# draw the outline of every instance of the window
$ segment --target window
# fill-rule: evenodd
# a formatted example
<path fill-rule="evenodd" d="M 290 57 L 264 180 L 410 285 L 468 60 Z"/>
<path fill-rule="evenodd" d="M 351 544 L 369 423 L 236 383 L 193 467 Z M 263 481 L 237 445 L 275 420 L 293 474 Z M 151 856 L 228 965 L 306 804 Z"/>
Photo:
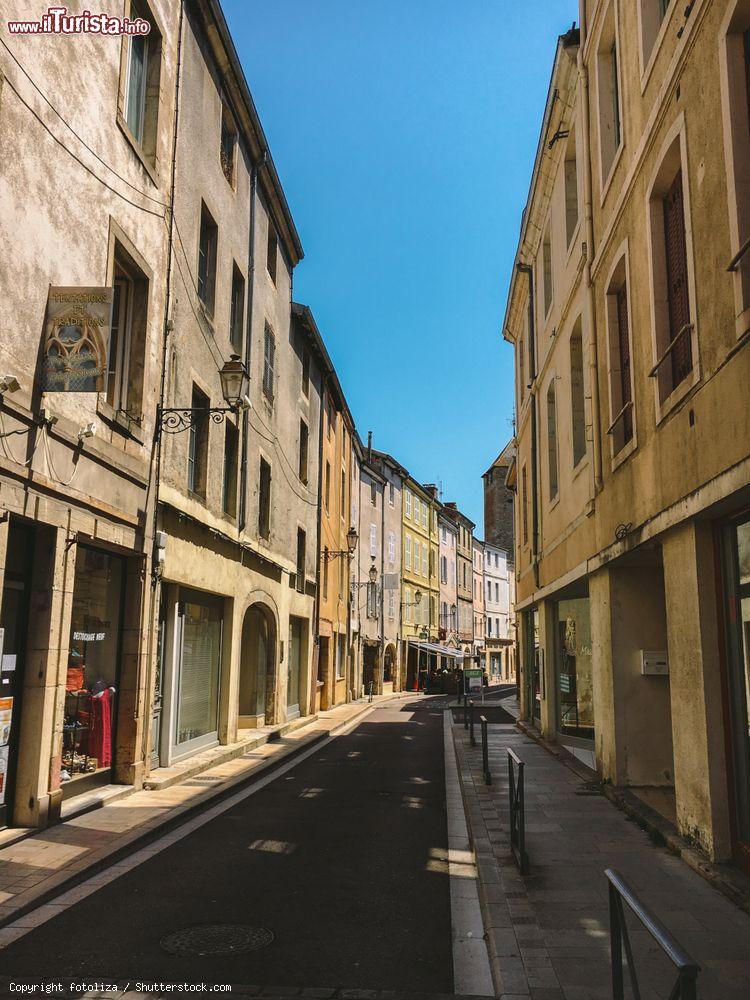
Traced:
<path fill-rule="evenodd" d="M 413 516 L 416 524 L 419 524 L 420 518 L 420 502 L 419 498 L 415 496 L 414 499 L 414 512 Z"/>
<path fill-rule="evenodd" d="M 341 475 L 340 504 L 340 512 L 342 519 L 346 516 L 346 472 L 342 468 Z"/>
<path fill-rule="evenodd" d="M 308 427 L 304 420 L 300 420 L 299 441 L 299 467 L 298 471 L 300 480 L 306 485 L 308 482 L 308 454 L 309 432 Z"/>
<path fill-rule="evenodd" d="M 106 400 L 114 409 L 125 413 L 139 423 L 142 417 L 143 397 L 143 383 L 149 290 L 149 280 L 119 243 L 115 242 L 114 261 L 114 289 L 106 387 Z"/>
<path fill-rule="evenodd" d="M 226 419 L 225 424 L 224 459 L 224 469 L 222 491 L 222 504 L 224 513 L 232 517 L 236 517 L 237 494 L 238 448 L 239 433 L 237 427 L 230 421 Z"/>
<path fill-rule="evenodd" d="M 222 105 L 220 141 L 220 159 L 222 170 L 229 185 L 234 186 L 235 165 L 237 138 L 237 131 L 232 114 L 227 105 Z"/>
<path fill-rule="evenodd" d="M 338 680 L 343 679 L 345 675 L 346 657 L 346 636 L 342 634 L 339 634 L 338 639 L 338 652 L 336 664 L 336 676 Z"/>
<path fill-rule="evenodd" d="M 528 544 L 528 511 L 527 488 L 527 469 L 525 464 L 521 471 L 521 505 L 522 527 L 522 536 L 524 545 Z"/>
<path fill-rule="evenodd" d="M 278 240 L 276 230 L 272 220 L 269 215 L 268 223 L 267 246 L 267 271 L 273 282 L 276 283 L 277 273 Z"/>
<path fill-rule="evenodd" d="M 570 378 L 573 466 L 577 467 L 586 454 L 585 402 L 584 383 L 583 350 L 581 321 L 579 317 L 574 326 L 570 341 Z"/>
<path fill-rule="evenodd" d="M 302 529 L 298 527 L 297 534 L 296 580 L 295 580 L 296 590 L 300 593 L 304 593 L 305 589 L 306 561 L 306 532 Z"/>
<path fill-rule="evenodd" d="M 329 550 L 327 546 L 324 548 L 323 565 L 323 599 L 327 601 L 329 589 Z"/>
<path fill-rule="evenodd" d="M 271 465 L 261 457 L 260 462 L 259 487 L 258 520 L 258 532 L 260 537 L 268 539 L 270 535 L 271 482 Z"/>
<path fill-rule="evenodd" d="M 412 565 L 411 552 L 412 552 L 411 543 L 411 538 L 408 534 L 405 537 L 405 568 L 411 572 Z"/>
<path fill-rule="evenodd" d="M 411 494 L 409 490 L 404 490 L 405 516 L 411 520 Z"/>
<path fill-rule="evenodd" d="M 304 348 L 302 355 L 302 365 L 301 388 L 302 394 L 307 398 L 309 398 L 310 357 L 308 349 Z"/>
<path fill-rule="evenodd" d="M 615 3 L 611 2 L 605 17 L 600 38 L 597 60 L 597 77 L 599 116 L 599 133 L 602 189 L 610 174 L 622 140 L 621 129 L 620 94 L 618 56 L 615 31 Z"/>
<path fill-rule="evenodd" d="M 518 356 L 519 380 L 519 394 L 518 392 L 519 403 L 523 401 L 525 394 L 526 385 L 525 372 L 525 347 L 523 337 L 519 341 L 517 351 Z"/>
<path fill-rule="evenodd" d="M 429 572 L 430 578 L 434 577 L 436 571 L 435 564 L 435 550 L 432 548 L 430 548 L 429 553 Z"/>
<path fill-rule="evenodd" d="M 750 227 L 750 5 L 744 0 L 738 0 L 730 8 L 723 22 L 725 33 L 720 51 L 723 80 L 725 160 L 727 168 L 727 185 L 729 200 L 730 232 L 737 336 L 743 336 L 750 325 Z"/>
<path fill-rule="evenodd" d="M 263 370 L 262 386 L 263 392 L 267 399 L 272 402 L 274 397 L 275 347 L 275 338 L 273 332 L 268 324 L 266 324 L 264 334 L 264 347 Z"/>
<path fill-rule="evenodd" d="M 339 578 L 338 595 L 340 600 L 342 600 L 344 596 L 346 582 L 345 584 L 346 565 L 343 558 L 339 557 L 338 567 L 339 565 Z"/>
<path fill-rule="evenodd" d="M 427 505 L 423 503 L 422 508 L 422 524 L 424 528 L 428 528 L 428 509 Z"/>
<path fill-rule="evenodd" d="M 625 256 L 618 263 L 609 284 L 607 296 L 607 315 L 609 350 L 610 396 L 611 423 L 608 432 L 612 439 L 612 451 L 615 456 L 632 440 L 634 424 L 628 294 Z"/>
<path fill-rule="evenodd" d="M 162 39 L 150 10 L 141 0 L 131 0 L 129 16 L 133 19 L 140 17 L 150 23 L 151 29 L 147 35 L 131 35 L 127 40 L 124 98 L 124 118 L 130 132 L 152 165 L 156 157 L 156 144 L 159 106 Z"/>
<path fill-rule="evenodd" d="M 408 587 L 404 587 L 404 595 L 405 617 L 406 622 L 411 622 L 412 618 L 412 612 L 411 589 Z"/>
<path fill-rule="evenodd" d="M 641 45 L 642 49 L 642 66 L 645 68 L 649 60 L 671 1 L 672 0 L 640 0 Z"/>
<path fill-rule="evenodd" d="M 394 484 L 390 482 L 389 487 L 389 506 L 394 508 L 395 498 L 395 491 Z"/>
<path fill-rule="evenodd" d="M 325 470 L 324 488 L 325 508 L 327 514 L 330 514 L 330 497 L 331 475 L 331 469 L 330 462 L 326 461 Z"/>
<path fill-rule="evenodd" d="M 549 313 L 552 304 L 553 292 L 552 261 L 551 234 L 550 222 L 548 222 L 545 230 L 542 248 L 542 284 L 543 306 L 543 315 L 546 317 Z"/>
<path fill-rule="evenodd" d="M 492 620 L 489 616 L 486 620 L 487 626 L 487 634 L 490 638 L 492 635 Z"/>
<path fill-rule="evenodd" d="M 499 597 L 499 585 L 496 581 L 495 586 L 495 604 L 499 603 L 500 598 Z"/>
<path fill-rule="evenodd" d="M 218 231 L 217 226 L 204 203 L 202 201 L 201 208 L 199 243 L 198 278 L 198 294 L 209 313 L 213 314 L 215 302 L 216 257 L 217 253 Z"/>
<path fill-rule="evenodd" d="M 377 503 L 377 490 L 375 482 L 371 480 L 370 487 L 370 502 L 372 507 L 376 507 Z"/>
<path fill-rule="evenodd" d="M 564 165 L 565 208 L 566 228 L 566 243 L 569 248 L 577 227 L 579 212 L 576 135 L 574 129 L 571 128 L 567 143 Z"/>
<path fill-rule="evenodd" d="M 391 620 L 395 618 L 395 592 L 392 588 L 388 592 L 388 616 Z"/>
<path fill-rule="evenodd" d="M 448 583 L 447 562 L 447 556 L 441 556 L 440 563 L 440 577 L 441 583 Z"/>
<path fill-rule="evenodd" d="M 390 564 L 395 562 L 395 533 L 392 531 L 390 531 L 388 541 L 388 555 Z"/>
<path fill-rule="evenodd" d="M 326 398 L 327 431 L 327 434 L 329 441 L 332 437 L 334 428 L 335 414 L 332 399 L 329 394 Z"/>
<path fill-rule="evenodd" d="M 656 378 L 659 408 L 663 406 L 681 384 L 686 391 L 693 383 L 694 361 L 697 349 L 694 326 L 691 320 L 691 300 L 688 238 L 686 230 L 687 201 L 683 187 L 682 154 L 683 128 L 681 117 L 675 124 L 651 190 L 649 201 L 649 222 L 650 226 L 655 357 L 649 376 Z"/>
<path fill-rule="evenodd" d="M 235 262 L 233 268 L 230 316 L 230 341 L 235 353 L 242 354 L 243 340 L 243 327 L 245 292 L 245 280 Z"/>
<path fill-rule="evenodd" d="M 557 437 L 556 398 L 554 378 L 547 390 L 547 429 L 548 433 L 547 440 L 549 487 L 549 498 L 551 502 L 558 496 L 558 460 Z"/>
<path fill-rule="evenodd" d="M 209 424 L 208 415 L 209 399 L 197 386 L 193 385 L 191 407 L 199 412 L 194 414 L 189 430 L 188 453 L 188 492 L 202 500 L 206 498 L 207 469 Z"/>
<path fill-rule="evenodd" d="M 370 524 L 370 554 L 372 558 L 376 557 L 377 553 L 377 526 L 374 524 Z"/>
<path fill-rule="evenodd" d="M 491 602 L 491 581 L 487 580 L 487 600 Z"/>

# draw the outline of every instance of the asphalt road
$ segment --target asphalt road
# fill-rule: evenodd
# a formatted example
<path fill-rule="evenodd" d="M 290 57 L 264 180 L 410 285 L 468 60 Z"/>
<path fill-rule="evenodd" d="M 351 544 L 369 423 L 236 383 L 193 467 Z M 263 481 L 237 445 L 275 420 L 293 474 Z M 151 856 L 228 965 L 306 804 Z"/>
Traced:
<path fill-rule="evenodd" d="M 269 986 L 382 989 L 436 993 L 453 993 L 450 897 L 445 853 L 447 849 L 442 717 L 443 700 L 422 697 L 380 706 L 348 735 L 341 736 L 271 784 L 0 952 L 2 976 L 100 978 L 230 983 Z M 200 924 L 242 924 L 271 930 L 275 939 L 263 950 L 227 957 L 180 957 L 166 953 L 159 943 L 169 933 Z"/>

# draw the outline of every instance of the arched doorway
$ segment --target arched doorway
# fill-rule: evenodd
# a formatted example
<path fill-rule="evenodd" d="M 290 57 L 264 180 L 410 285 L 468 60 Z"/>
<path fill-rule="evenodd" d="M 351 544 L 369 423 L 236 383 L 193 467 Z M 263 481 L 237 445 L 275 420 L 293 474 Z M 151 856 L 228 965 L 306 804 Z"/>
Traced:
<path fill-rule="evenodd" d="M 239 728 L 253 728 L 276 724 L 275 706 L 276 702 L 276 626 L 273 614 L 265 605 L 257 603 L 250 606 L 245 614 L 242 631 L 239 694 Z"/>

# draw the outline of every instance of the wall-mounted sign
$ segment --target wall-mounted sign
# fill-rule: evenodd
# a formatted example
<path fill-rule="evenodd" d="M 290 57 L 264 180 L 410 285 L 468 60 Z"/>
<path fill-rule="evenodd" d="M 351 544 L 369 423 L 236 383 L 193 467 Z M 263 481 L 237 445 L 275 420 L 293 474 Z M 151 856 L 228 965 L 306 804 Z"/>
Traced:
<path fill-rule="evenodd" d="M 114 289 L 106 287 L 51 287 L 49 292 L 45 328 L 41 380 L 42 392 L 103 392 L 106 388 L 107 363 Z"/>
<path fill-rule="evenodd" d="M 483 691 L 483 670 L 480 668 L 466 668 L 464 672 L 465 690 L 466 694 L 473 694 Z"/>

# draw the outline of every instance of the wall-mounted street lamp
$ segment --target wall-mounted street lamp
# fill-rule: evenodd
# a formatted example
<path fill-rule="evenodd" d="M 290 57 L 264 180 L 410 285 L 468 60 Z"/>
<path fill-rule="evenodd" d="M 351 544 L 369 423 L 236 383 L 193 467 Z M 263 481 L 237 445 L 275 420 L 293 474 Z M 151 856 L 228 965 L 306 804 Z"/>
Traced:
<path fill-rule="evenodd" d="M 158 438 L 161 433 L 179 433 L 192 427 L 199 421 L 209 417 L 214 423 L 222 423 L 227 413 L 236 413 L 241 409 L 249 407 L 249 375 L 240 355 L 233 354 L 219 371 L 223 398 L 227 405 L 223 407 L 158 407 L 156 434 Z"/>
<path fill-rule="evenodd" d="M 329 560 L 336 557 L 344 555 L 350 558 L 354 553 L 359 537 L 355 527 L 353 525 L 347 533 L 347 549 L 343 550 L 325 550 L 323 555 L 325 560 Z"/>

